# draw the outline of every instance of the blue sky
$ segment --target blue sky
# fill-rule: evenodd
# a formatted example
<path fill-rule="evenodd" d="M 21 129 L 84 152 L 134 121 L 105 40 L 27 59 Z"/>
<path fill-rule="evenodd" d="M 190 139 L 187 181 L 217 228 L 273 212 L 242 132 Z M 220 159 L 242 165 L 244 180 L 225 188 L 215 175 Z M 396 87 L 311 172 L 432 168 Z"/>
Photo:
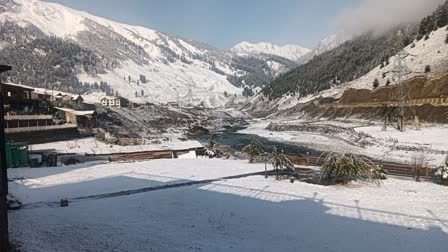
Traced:
<path fill-rule="evenodd" d="M 333 19 L 346 9 L 358 6 L 361 0 L 51 0 L 79 10 L 83 10 L 96 15 L 124 23 L 143 26 L 171 34 L 208 43 L 219 48 L 228 48 L 237 43 L 243 41 L 257 42 L 261 41 L 282 44 L 297 44 L 311 48 L 315 46 L 319 40 L 335 31 Z"/>

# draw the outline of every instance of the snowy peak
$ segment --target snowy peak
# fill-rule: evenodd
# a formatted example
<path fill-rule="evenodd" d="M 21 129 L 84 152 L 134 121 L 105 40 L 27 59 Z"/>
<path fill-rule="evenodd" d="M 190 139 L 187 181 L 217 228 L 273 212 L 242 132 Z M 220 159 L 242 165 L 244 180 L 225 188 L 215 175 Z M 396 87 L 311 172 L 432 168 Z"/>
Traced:
<path fill-rule="evenodd" d="M 348 40 L 352 39 L 351 38 L 343 32 L 339 32 L 326 37 L 320 41 L 319 42 L 318 46 L 313 50 L 313 54 L 315 55 L 319 55 L 327 51 L 334 49 Z"/>
<path fill-rule="evenodd" d="M 60 89 L 87 93 L 97 100 L 105 92 L 113 92 L 134 102 L 163 102 L 183 100 L 190 105 L 203 105 L 207 107 L 223 106 L 233 97 L 242 96 L 244 89 L 246 95 L 257 88 L 268 83 L 281 72 L 285 72 L 294 66 L 294 62 L 285 58 L 298 58 L 309 50 L 297 46 L 271 47 L 267 52 L 266 47 L 260 47 L 260 52 L 278 54 L 282 58 L 268 57 L 257 57 L 257 59 L 248 59 L 232 52 L 220 50 L 202 43 L 169 35 L 153 29 L 120 23 L 67 7 L 57 3 L 35 0 L 0 0 L 0 28 L 4 27 L 8 33 L 3 33 L 5 41 L 0 41 L 0 51 L 4 50 L 3 55 L 11 54 L 16 55 L 20 48 L 26 47 L 34 50 L 36 54 L 27 54 L 28 58 L 22 57 L 20 63 L 4 60 L 4 63 L 29 66 L 26 68 L 16 68 L 14 75 L 16 81 L 26 84 L 33 80 L 37 86 L 56 83 Z M 64 71 L 72 75 L 56 75 L 52 69 L 62 67 L 55 61 L 53 65 L 45 61 L 45 53 L 58 53 L 60 50 L 46 51 L 49 47 L 31 42 L 38 37 L 34 33 L 38 33 L 41 43 L 55 43 L 55 38 L 63 38 L 57 45 L 63 52 L 73 45 L 83 50 L 72 50 L 65 58 Z M 40 64 L 48 64 L 45 74 L 38 82 L 36 75 L 25 79 L 30 69 L 39 69 Z M 83 83 L 86 88 L 82 89 L 73 83 Z M 16 37 L 27 37 L 16 43 Z M 88 55 L 88 60 L 77 60 Z M 101 83 L 108 88 L 99 89 Z"/>
<path fill-rule="evenodd" d="M 235 53 L 250 54 L 254 55 L 267 54 L 275 55 L 295 61 L 297 61 L 312 50 L 306 48 L 296 45 L 291 45 L 289 44 L 281 46 L 269 43 L 262 42 L 256 43 L 252 43 L 244 41 L 232 47 L 230 50 Z"/>

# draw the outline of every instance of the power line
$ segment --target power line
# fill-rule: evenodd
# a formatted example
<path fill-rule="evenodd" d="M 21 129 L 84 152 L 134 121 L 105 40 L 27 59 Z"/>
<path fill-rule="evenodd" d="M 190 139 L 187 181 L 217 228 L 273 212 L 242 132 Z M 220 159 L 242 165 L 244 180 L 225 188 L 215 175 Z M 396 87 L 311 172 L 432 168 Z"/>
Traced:
<path fill-rule="evenodd" d="M 395 57 L 393 70 L 391 71 L 394 75 L 394 79 L 393 79 L 396 83 L 398 91 L 394 91 L 394 88 L 390 88 L 389 101 L 398 101 L 398 129 L 404 133 L 405 127 L 405 119 L 406 101 L 410 100 L 410 96 L 409 91 L 407 87 L 404 82 L 404 76 L 414 73 L 407 65 L 406 58 L 412 55 L 404 49 L 403 36 L 401 30 L 398 31 L 397 48 L 398 52 Z M 387 130 L 388 118 L 391 111 L 389 107 L 386 110 L 385 121 L 383 130 Z M 410 108 L 415 117 L 417 118 L 415 109 Z"/>

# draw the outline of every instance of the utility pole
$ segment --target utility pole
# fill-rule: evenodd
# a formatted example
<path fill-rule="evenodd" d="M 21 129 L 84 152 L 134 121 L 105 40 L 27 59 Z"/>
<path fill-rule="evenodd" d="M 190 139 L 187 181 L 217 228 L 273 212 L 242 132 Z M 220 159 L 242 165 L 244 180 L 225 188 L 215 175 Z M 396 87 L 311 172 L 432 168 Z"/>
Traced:
<path fill-rule="evenodd" d="M 398 32 L 397 47 L 399 51 L 395 57 L 394 66 L 393 71 L 397 85 L 398 91 L 392 93 L 394 88 L 390 88 L 391 92 L 389 99 L 390 102 L 397 101 L 398 103 L 398 119 L 397 124 L 398 128 L 401 132 L 405 132 L 405 118 L 406 100 L 410 99 L 408 91 L 403 83 L 405 75 L 411 74 L 413 71 L 407 66 L 406 62 L 406 58 L 411 55 L 403 48 L 405 46 L 403 42 L 403 35 L 401 31 Z M 386 108 L 386 112 L 384 125 L 383 130 L 387 129 L 389 110 L 390 109 Z"/>
<path fill-rule="evenodd" d="M 1 84 L 1 77 L 0 80 L 0 251 L 8 251 L 9 247 L 9 240 L 7 203 L 6 199 L 8 192 L 8 187 L 7 170 L 6 163 L 5 144 L 4 121 L 4 103 L 3 99 L 4 95 L 4 88 Z M 0 65 L 0 74 L 7 71 L 11 70 L 11 66 Z"/>

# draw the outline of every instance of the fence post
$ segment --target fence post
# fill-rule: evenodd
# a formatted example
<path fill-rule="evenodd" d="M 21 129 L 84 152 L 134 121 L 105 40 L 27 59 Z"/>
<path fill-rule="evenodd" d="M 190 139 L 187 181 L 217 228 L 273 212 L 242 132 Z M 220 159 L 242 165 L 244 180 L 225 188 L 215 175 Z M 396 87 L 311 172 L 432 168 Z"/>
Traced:
<path fill-rule="evenodd" d="M 265 178 L 267 179 L 268 178 L 267 171 L 267 159 L 266 155 L 264 155 L 265 169 Z"/>
<path fill-rule="evenodd" d="M 421 165 L 417 165 L 416 168 L 416 182 L 421 182 L 420 177 L 420 175 Z"/>

